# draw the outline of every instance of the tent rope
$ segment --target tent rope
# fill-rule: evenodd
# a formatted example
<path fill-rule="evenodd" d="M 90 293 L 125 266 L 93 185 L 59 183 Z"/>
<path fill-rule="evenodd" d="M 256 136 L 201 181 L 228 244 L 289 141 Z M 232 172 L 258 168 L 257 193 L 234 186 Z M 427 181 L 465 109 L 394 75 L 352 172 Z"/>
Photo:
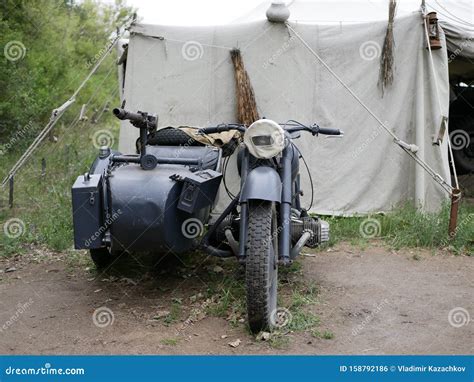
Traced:
<path fill-rule="evenodd" d="M 388 134 L 392 136 L 394 142 L 398 145 L 439 184 L 448 194 L 452 195 L 454 188 L 447 182 L 434 170 L 424 161 L 415 154 L 412 149 L 408 148 L 406 143 L 404 142 L 384 124 L 382 120 L 364 103 L 350 88 L 328 65 L 308 44 L 291 26 L 289 23 L 285 23 L 287 27 L 300 41 L 306 48 L 329 72 L 350 94 L 379 124 Z"/>
<path fill-rule="evenodd" d="M 76 97 L 90 79 L 95 73 L 105 59 L 135 20 L 133 17 L 132 19 L 125 23 L 122 32 L 117 34 L 111 41 L 106 51 L 95 64 L 89 73 L 82 82 L 69 99 L 60 106 L 52 111 L 51 116 L 49 121 L 43 129 L 37 136 L 20 158 L 13 166 L 6 177 L 3 180 L 1 184 L 3 188 L 8 182 L 19 170 L 48 134 L 69 107 L 76 101 Z"/>

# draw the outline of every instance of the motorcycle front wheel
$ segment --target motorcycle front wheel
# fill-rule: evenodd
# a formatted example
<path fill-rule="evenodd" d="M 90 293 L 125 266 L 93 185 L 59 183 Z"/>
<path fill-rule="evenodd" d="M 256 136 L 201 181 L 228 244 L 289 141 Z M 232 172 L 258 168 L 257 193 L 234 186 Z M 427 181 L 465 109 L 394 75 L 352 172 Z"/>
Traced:
<path fill-rule="evenodd" d="M 275 313 L 277 305 L 278 263 L 278 244 L 277 224 L 275 204 L 269 201 L 251 200 L 248 205 L 248 229 L 246 259 L 246 287 L 248 320 L 250 329 L 253 333 L 257 333 L 263 330 L 270 330 L 272 327 L 272 317 Z"/>

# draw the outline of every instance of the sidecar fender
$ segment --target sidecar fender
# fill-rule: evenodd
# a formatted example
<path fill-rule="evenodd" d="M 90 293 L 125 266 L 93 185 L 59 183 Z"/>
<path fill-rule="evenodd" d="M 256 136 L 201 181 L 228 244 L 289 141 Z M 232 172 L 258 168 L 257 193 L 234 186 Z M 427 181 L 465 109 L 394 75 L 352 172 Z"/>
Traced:
<path fill-rule="evenodd" d="M 240 202 L 247 201 L 252 199 L 256 199 L 276 202 L 280 202 L 281 200 L 282 185 L 280 176 L 274 168 L 266 166 L 260 166 L 250 171 L 247 176 L 241 192 Z"/>

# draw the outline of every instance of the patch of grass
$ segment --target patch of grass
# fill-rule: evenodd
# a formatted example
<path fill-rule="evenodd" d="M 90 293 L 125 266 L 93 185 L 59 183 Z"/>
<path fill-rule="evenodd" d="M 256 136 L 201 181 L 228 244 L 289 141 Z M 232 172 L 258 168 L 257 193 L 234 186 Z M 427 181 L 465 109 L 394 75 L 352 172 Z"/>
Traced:
<path fill-rule="evenodd" d="M 448 248 L 455 253 L 470 255 L 474 254 L 474 205 L 462 201 L 459 208 L 458 225 L 455 238 L 449 238 L 448 229 L 450 205 L 446 204 L 438 213 L 424 213 L 407 204 L 395 209 L 391 213 L 356 217 L 324 217 L 330 223 L 331 231 L 331 237 L 329 245 L 333 245 L 339 241 L 345 240 L 356 245 L 367 245 L 372 238 L 380 238 L 396 249 L 407 247 Z"/>
<path fill-rule="evenodd" d="M 220 264 L 224 269 L 222 274 L 216 275 L 211 272 L 211 275 L 207 292 L 208 296 L 215 301 L 206 308 L 206 312 L 210 315 L 225 318 L 229 318 L 229 322 L 236 327 L 238 320 L 245 315 L 245 283 L 239 271 L 240 265 L 234 263 Z"/>
<path fill-rule="evenodd" d="M 92 143 L 93 133 L 100 130 L 108 130 L 117 138 L 119 124 L 111 118 L 104 118 L 102 124 L 95 124 L 85 123 L 79 124 L 72 130 L 58 124 L 53 133 L 58 137 L 58 141 L 53 143 L 46 140 L 37 150 L 15 177 L 14 206 L 13 210 L 8 208 L 8 186 L 2 190 L 0 205 L 0 220 L 1 224 L 0 239 L 0 253 L 8 255 L 21 252 L 21 247 L 28 244 L 45 245 L 52 250 L 63 251 L 73 246 L 73 237 L 71 197 L 71 187 L 77 177 L 88 170 L 98 152 Z M 24 228 L 23 233 L 18 237 L 13 239 L 6 236 L 3 231 L 4 226 L 11 218 L 20 219 Z M 22 152 L 11 151 L 5 154 L 0 165 L 0 175 L 3 179 L 13 162 L 21 156 Z M 46 176 L 41 176 L 41 162 L 43 157 L 46 161 Z"/>
<path fill-rule="evenodd" d="M 322 338 L 325 339 L 329 340 L 334 338 L 335 337 L 333 333 L 329 331 L 325 331 L 322 335 Z"/>
<path fill-rule="evenodd" d="M 176 301 L 174 298 L 170 309 L 170 313 L 163 319 L 164 324 L 169 325 L 175 322 L 179 319 L 181 315 L 182 309 L 181 303 Z"/>
<path fill-rule="evenodd" d="M 319 317 L 318 317 L 300 307 L 296 309 L 292 309 L 292 321 L 284 328 L 291 331 L 300 332 L 305 331 L 313 328 L 320 323 Z"/>
<path fill-rule="evenodd" d="M 0 257 L 7 257 L 7 258 L 24 252 L 24 248 L 22 247 L 21 243 L 14 239 L 4 238 L 0 243 Z"/>
<path fill-rule="evenodd" d="M 275 349 L 283 349 L 288 347 L 290 340 L 287 336 L 282 333 L 273 332 L 268 341 L 269 346 Z"/>
<path fill-rule="evenodd" d="M 291 332 L 303 332 L 314 329 L 320 322 L 319 317 L 308 311 L 308 307 L 317 303 L 319 292 L 317 285 L 313 283 L 308 284 L 301 281 L 301 279 L 293 277 L 289 279 L 285 285 L 280 285 L 279 299 L 278 306 L 282 307 L 286 306 L 290 314 L 290 318 L 287 323 L 276 332 L 272 333 L 272 337 L 284 336 Z M 300 265 L 295 268 L 298 269 Z"/>
<path fill-rule="evenodd" d="M 284 276 L 286 277 L 292 274 L 299 273 L 302 269 L 302 265 L 300 262 L 296 261 L 294 261 L 291 265 L 279 268 L 279 277 Z"/>
<path fill-rule="evenodd" d="M 316 303 L 316 299 L 319 291 L 315 283 L 312 283 L 307 286 L 303 286 L 299 288 L 295 288 L 292 290 L 291 303 L 291 308 L 297 308 Z"/>
<path fill-rule="evenodd" d="M 176 346 L 178 344 L 179 340 L 176 338 L 166 338 L 161 340 L 160 339 L 160 343 L 164 345 L 171 346 Z"/>
<path fill-rule="evenodd" d="M 216 303 L 209 306 L 208 311 L 209 314 L 219 317 L 226 317 L 231 306 L 235 299 L 230 289 L 225 289 L 218 295 Z"/>
<path fill-rule="evenodd" d="M 69 273 L 73 273 L 79 267 L 85 268 L 90 267 L 91 272 L 97 272 L 89 255 L 83 251 L 66 251 L 68 252 L 65 257 L 66 267 L 66 271 Z"/>
<path fill-rule="evenodd" d="M 335 336 L 332 332 L 328 331 L 326 331 L 322 332 L 316 329 L 312 329 L 311 332 L 312 337 L 320 339 L 325 339 L 329 340 L 334 338 Z"/>
<path fill-rule="evenodd" d="M 322 333 L 317 329 L 312 329 L 310 332 L 312 337 L 316 338 L 320 338 L 322 337 Z"/>
<path fill-rule="evenodd" d="M 307 311 L 307 307 L 316 304 L 319 291 L 318 286 L 314 283 L 307 284 L 300 281 L 293 280 L 290 284 L 291 288 L 290 292 L 285 297 L 281 299 L 280 304 L 288 306 L 291 314 L 291 320 L 284 328 L 285 330 L 290 331 L 299 332 L 306 331 L 313 328 L 319 324 L 319 318 L 310 312 Z"/>

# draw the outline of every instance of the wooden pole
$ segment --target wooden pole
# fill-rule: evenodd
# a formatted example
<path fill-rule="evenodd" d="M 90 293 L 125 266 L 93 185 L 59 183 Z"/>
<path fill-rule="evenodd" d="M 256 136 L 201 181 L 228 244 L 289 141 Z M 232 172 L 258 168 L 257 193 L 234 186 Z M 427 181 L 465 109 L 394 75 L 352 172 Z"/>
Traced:
<path fill-rule="evenodd" d="M 454 188 L 452 193 L 451 196 L 451 207 L 449 225 L 448 231 L 449 237 L 450 239 L 454 239 L 456 237 L 457 229 L 457 224 L 458 212 L 459 202 L 461 198 L 461 192 L 458 188 Z"/>

